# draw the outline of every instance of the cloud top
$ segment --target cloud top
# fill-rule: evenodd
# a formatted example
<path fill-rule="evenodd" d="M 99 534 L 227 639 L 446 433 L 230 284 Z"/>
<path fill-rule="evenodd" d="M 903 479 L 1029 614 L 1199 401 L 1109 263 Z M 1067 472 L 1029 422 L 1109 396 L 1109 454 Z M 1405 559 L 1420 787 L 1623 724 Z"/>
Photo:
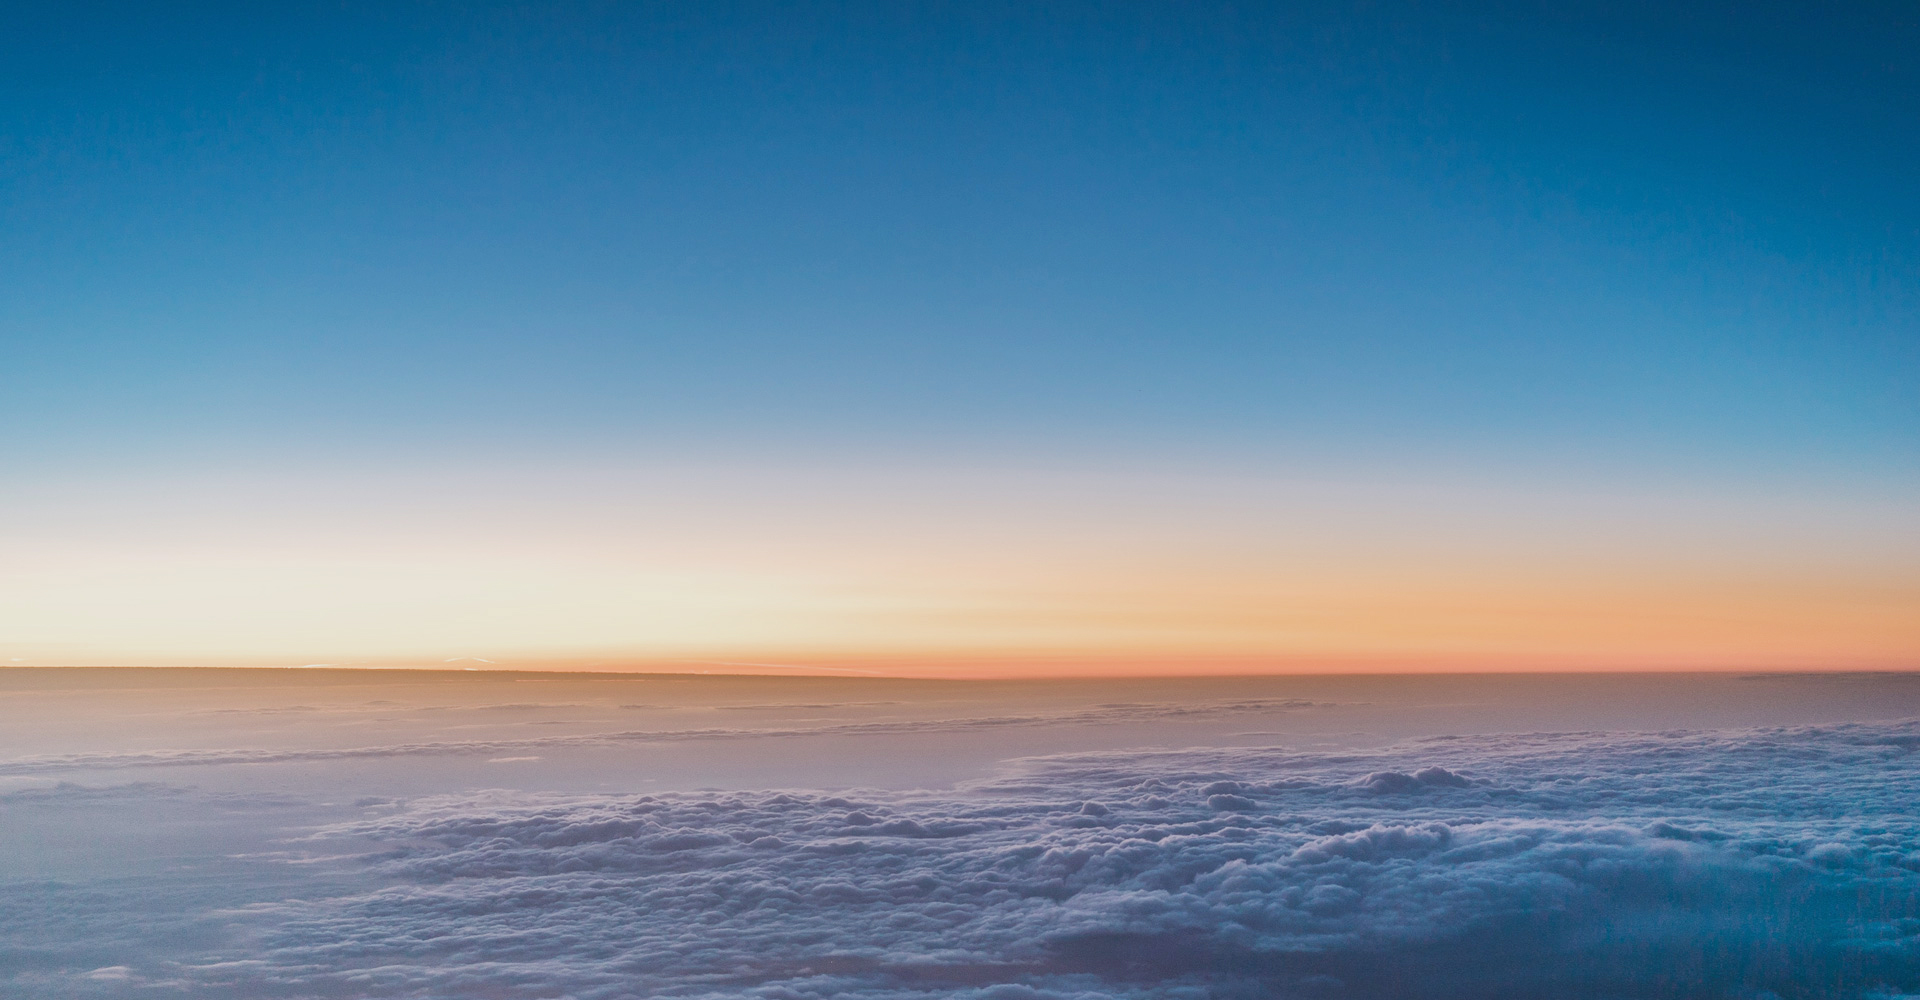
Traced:
<path fill-rule="evenodd" d="M 1028 760 L 1001 776 L 945 793 L 744 793 L 569 796 L 485 793 L 370 806 L 368 816 L 319 835 L 385 844 L 373 891 L 255 906 L 232 918 L 260 943 L 247 961 L 78 971 L 61 984 L 76 996 L 116 995 L 138 981 L 151 995 L 577 998 L 1131 998 L 1806 997 L 1888 997 L 1920 991 L 1920 835 L 1914 815 L 1920 727 L 1899 725 L 1651 735 L 1574 734 L 1425 740 L 1378 752 L 1328 754 L 1266 749 L 1100 752 Z"/>

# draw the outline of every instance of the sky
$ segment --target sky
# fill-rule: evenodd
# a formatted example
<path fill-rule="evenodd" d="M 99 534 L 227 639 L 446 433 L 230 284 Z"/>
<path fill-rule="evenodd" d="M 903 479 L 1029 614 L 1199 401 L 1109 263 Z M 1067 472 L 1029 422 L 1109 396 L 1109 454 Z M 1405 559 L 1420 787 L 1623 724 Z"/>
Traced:
<path fill-rule="evenodd" d="M 1920 666 L 1920 244 L 1920 17 L 1910 5 L 1560 4 L 333 4 L 13 5 L 0 14 L 0 659 L 11 663 L 494 664 L 971 674 L 1364 669 Z"/>

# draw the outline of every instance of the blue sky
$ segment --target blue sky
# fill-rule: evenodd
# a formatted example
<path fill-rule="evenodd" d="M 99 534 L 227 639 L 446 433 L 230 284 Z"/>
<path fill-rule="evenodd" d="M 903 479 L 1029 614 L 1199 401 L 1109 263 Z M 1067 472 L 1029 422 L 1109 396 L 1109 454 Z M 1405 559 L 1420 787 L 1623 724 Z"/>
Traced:
<path fill-rule="evenodd" d="M 1895 5 L 1800 11 L 1747 5 L 706 4 L 20 6 L 0 27 L 0 462 L 16 487 L 0 497 L 0 655 L 22 663 L 619 661 L 661 656 L 773 662 L 839 656 L 1082 655 L 1157 671 L 1202 653 L 1324 665 L 1346 655 L 1376 666 L 1900 666 L 1920 655 L 1911 609 L 1920 597 L 1920 196 L 1920 14 Z"/>
<path fill-rule="evenodd" d="M 473 9 L 424 6 L 18 8 L 6 16 L 1 330 L 11 456 L 243 455 L 278 449 L 361 452 L 767 448 L 1265 453 L 1276 446 L 1344 454 L 1655 462 L 1912 468 L 1919 420 L 1915 277 L 1920 259 L 1914 13 L 1891 6 L 1799 13 L 1720 6 L 1472 6 L 696 4 Z"/>

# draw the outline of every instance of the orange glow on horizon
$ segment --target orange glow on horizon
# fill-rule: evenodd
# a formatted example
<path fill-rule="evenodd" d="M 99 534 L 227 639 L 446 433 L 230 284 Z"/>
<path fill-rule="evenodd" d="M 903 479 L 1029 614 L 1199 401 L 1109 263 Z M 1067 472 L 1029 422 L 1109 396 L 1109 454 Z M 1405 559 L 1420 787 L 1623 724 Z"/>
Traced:
<path fill-rule="evenodd" d="M 8 560 L 0 571 L 0 664 L 303 665 L 431 666 L 466 657 L 517 667 L 741 671 L 734 664 L 771 664 L 765 670 L 960 676 L 1533 669 L 1886 669 L 1920 667 L 1920 537 L 1903 499 L 1514 489 L 1424 483 L 986 473 L 681 472 L 626 479 L 577 473 L 521 477 L 525 493 L 466 493 L 433 480 L 389 476 L 314 497 L 312 484 L 195 483 L 115 505 L 96 498 L 11 498 Z"/>

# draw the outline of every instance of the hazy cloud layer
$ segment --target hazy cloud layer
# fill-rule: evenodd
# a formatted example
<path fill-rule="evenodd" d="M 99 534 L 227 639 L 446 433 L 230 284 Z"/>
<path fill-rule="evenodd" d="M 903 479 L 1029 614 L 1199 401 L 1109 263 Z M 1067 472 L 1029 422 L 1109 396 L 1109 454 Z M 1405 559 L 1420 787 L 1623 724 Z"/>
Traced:
<path fill-rule="evenodd" d="M 248 944 L 154 963 L 37 970 L 18 984 L 65 996 L 540 998 L 701 997 L 1233 998 L 1874 997 L 1920 992 L 1919 726 L 1907 725 L 1629 736 L 1589 734 L 1427 740 L 1376 753 L 1317 754 L 1265 749 L 1090 753 L 1033 760 L 997 779 L 941 794 L 470 795 L 371 805 L 365 818 L 325 831 L 313 844 L 377 842 L 376 890 L 235 908 L 224 917 Z"/>
<path fill-rule="evenodd" d="M 344 748 L 266 749 L 252 748 L 160 750 L 29 755 L 0 761 L 0 776 L 27 776 L 84 770 L 247 764 L 264 764 L 413 756 L 493 754 L 524 750 L 717 740 L 901 735 L 938 732 L 955 733 L 1070 726 L 1135 724 L 1246 714 L 1270 714 L 1333 706 L 1299 699 L 1256 699 L 1188 705 L 1156 703 L 1109 704 L 1079 711 L 1044 714 L 876 721 L 793 728 L 714 727 L 672 730 L 642 730 L 511 739 L 430 741 Z M 487 709 L 529 710 L 556 706 L 528 705 L 480 706 Z"/>

